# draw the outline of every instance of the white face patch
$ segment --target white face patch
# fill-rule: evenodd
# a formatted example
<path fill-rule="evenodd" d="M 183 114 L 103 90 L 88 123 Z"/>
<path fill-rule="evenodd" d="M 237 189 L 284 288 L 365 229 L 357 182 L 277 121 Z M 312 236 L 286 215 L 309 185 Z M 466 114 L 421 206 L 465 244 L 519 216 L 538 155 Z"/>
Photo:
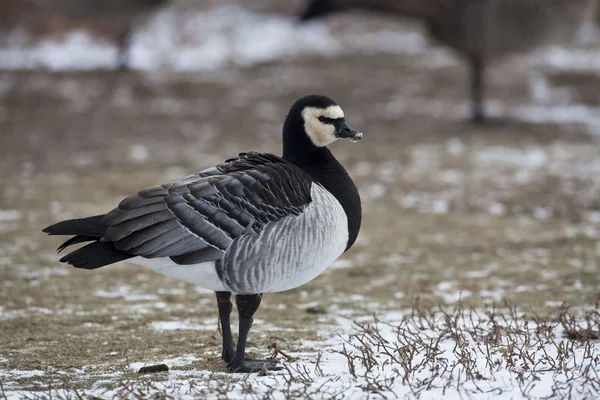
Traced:
<path fill-rule="evenodd" d="M 304 127 L 306 132 L 316 147 L 323 147 L 332 143 L 338 139 L 335 135 L 335 128 L 333 124 L 321 122 L 318 117 L 323 117 L 331 119 L 338 119 L 344 117 L 344 111 L 337 105 L 333 105 L 323 109 L 322 108 L 308 107 L 304 108 L 302 112 L 302 116 L 304 120 Z"/>

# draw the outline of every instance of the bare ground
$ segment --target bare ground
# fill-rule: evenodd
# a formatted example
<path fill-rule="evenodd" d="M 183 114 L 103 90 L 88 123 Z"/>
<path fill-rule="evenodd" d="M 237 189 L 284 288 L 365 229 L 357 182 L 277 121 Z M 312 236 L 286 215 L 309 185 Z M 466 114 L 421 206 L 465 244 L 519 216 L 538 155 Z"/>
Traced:
<path fill-rule="evenodd" d="M 128 193 L 168 180 L 177 179 L 244 150 L 279 152 L 280 125 L 290 104 L 301 95 L 319 91 L 340 102 L 350 123 L 366 133 L 361 144 L 335 143 L 333 150 L 358 183 L 365 205 L 361 236 L 353 249 L 320 277 L 297 290 L 265 296 L 249 341 L 253 355 L 269 355 L 271 343 L 298 357 L 319 350 L 318 343 L 330 335 L 340 317 L 351 319 L 379 313 L 411 309 L 417 297 L 424 308 L 458 302 L 478 308 L 507 302 L 524 312 L 552 320 L 563 303 L 587 311 L 600 299 L 598 270 L 600 214 L 600 143 L 586 123 L 526 122 L 515 117 L 518 106 L 530 103 L 527 74 L 513 64 L 494 69 L 490 97 L 502 107 L 505 123 L 479 128 L 465 123 L 465 73 L 459 65 L 427 69 L 427 56 L 366 55 L 290 61 L 249 68 L 181 75 L 98 72 L 79 73 L 19 72 L 0 74 L 0 270 L 0 391 L 31 390 L 30 396 L 46 396 L 54 389 L 127 388 L 123 381 L 144 382 L 150 394 L 152 382 L 166 379 L 164 374 L 139 378 L 130 364 L 175 360 L 169 366 L 183 377 L 191 371 L 225 372 L 219 357 L 220 342 L 213 294 L 125 263 L 90 272 L 59 265 L 54 250 L 59 242 L 42 234 L 41 228 L 58 220 L 106 212 Z M 588 85 L 599 85 L 596 76 L 581 83 L 567 74 L 561 81 L 589 93 Z M 219 391 L 233 378 L 221 373 L 205 379 L 219 381 L 211 395 L 228 397 Z M 168 330 L 167 321 L 181 322 L 188 327 Z M 306 312 L 317 303 L 317 312 Z"/>

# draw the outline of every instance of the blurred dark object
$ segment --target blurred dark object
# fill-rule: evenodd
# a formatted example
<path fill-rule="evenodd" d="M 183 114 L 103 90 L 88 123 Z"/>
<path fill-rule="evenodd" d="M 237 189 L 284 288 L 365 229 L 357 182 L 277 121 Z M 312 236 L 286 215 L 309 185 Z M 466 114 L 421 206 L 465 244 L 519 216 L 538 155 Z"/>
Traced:
<path fill-rule="evenodd" d="M 300 17 L 302 21 L 324 16 L 334 12 L 358 8 L 377 11 L 384 13 L 418 18 L 422 20 L 430 33 L 435 39 L 457 51 L 469 63 L 471 70 L 471 95 L 472 105 L 471 120 L 476 123 L 486 122 L 487 118 L 483 103 L 485 84 L 484 74 L 485 66 L 494 59 L 520 52 L 527 51 L 541 45 L 556 43 L 566 43 L 573 39 L 583 23 L 587 22 L 594 9 L 596 0 L 310 0 Z"/>
<path fill-rule="evenodd" d="M 169 370 L 168 366 L 165 364 L 158 364 L 156 365 L 147 366 L 141 367 L 137 372 L 143 374 L 148 373 L 168 372 Z"/>
<path fill-rule="evenodd" d="M 306 0 L 255 0 L 253 1 L 237 1 L 237 4 L 242 4 L 244 8 L 256 13 L 271 14 L 275 14 L 285 16 L 292 18 L 296 17 L 297 10 L 301 8 L 306 2 Z M 220 5 L 225 4 L 225 0 L 210 0 Z M 209 0 L 202 0 L 205 1 Z"/>
<path fill-rule="evenodd" d="M 139 18 L 167 3 L 170 0 L 0 0 L 0 34 L 7 34 L 16 30 L 21 30 L 35 38 L 47 36 L 61 35 L 76 29 L 84 29 L 94 35 L 100 36 L 116 43 L 118 47 L 118 53 L 116 63 L 120 69 L 127 69 L 129 64 L 131 40 L 134 27 Z"/>
<path fill-rule="evenodd" d="M 327 312 L 326 308 L 322 305 L 320 304 L 319 304 L 306 308 L 306 310 L 305 311 L 310 314 L 326 314 Z"/>

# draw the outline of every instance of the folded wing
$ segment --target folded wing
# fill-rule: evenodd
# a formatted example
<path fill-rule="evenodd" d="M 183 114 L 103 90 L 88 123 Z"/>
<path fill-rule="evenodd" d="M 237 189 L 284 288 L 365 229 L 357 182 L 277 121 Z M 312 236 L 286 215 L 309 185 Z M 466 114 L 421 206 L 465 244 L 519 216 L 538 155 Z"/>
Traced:
<path fill-rule="evenodd" d="M 234 240 L 245 234 L 258 234 L 267 223 L 279 220 L 289 215 L 299 215 L 311 201 L 311 178 L 297 167 L 273 155 L 261 153 L 242 153 L 238 157 L 212 168 L 178 181 L 147 189 L 125 199 L 113 210 L 104 216 L 103 222 L 107 227 L 102 240 L 113 243 L 117 250 L 133 255 L 150 258 L 169 257 L 178 264 L 193 264 L 220 259 Z"/>

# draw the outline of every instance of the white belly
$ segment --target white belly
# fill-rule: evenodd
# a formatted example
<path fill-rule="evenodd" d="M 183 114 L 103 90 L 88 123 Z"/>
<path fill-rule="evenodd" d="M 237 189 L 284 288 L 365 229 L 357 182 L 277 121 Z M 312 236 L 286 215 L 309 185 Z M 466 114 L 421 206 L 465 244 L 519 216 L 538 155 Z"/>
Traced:
<path fill-rule="evenodd" d="M 218 291 L 228 291 L 219 278 L 215 268 L 215 262 L 207 262 L 198 264 L 182 265 L 176 264 L 170 258 L 165 257 L 150 259 L 137 256 L 127 261 L 145 267 L 164 275 L 184 281 L 209 290 Z"/>

